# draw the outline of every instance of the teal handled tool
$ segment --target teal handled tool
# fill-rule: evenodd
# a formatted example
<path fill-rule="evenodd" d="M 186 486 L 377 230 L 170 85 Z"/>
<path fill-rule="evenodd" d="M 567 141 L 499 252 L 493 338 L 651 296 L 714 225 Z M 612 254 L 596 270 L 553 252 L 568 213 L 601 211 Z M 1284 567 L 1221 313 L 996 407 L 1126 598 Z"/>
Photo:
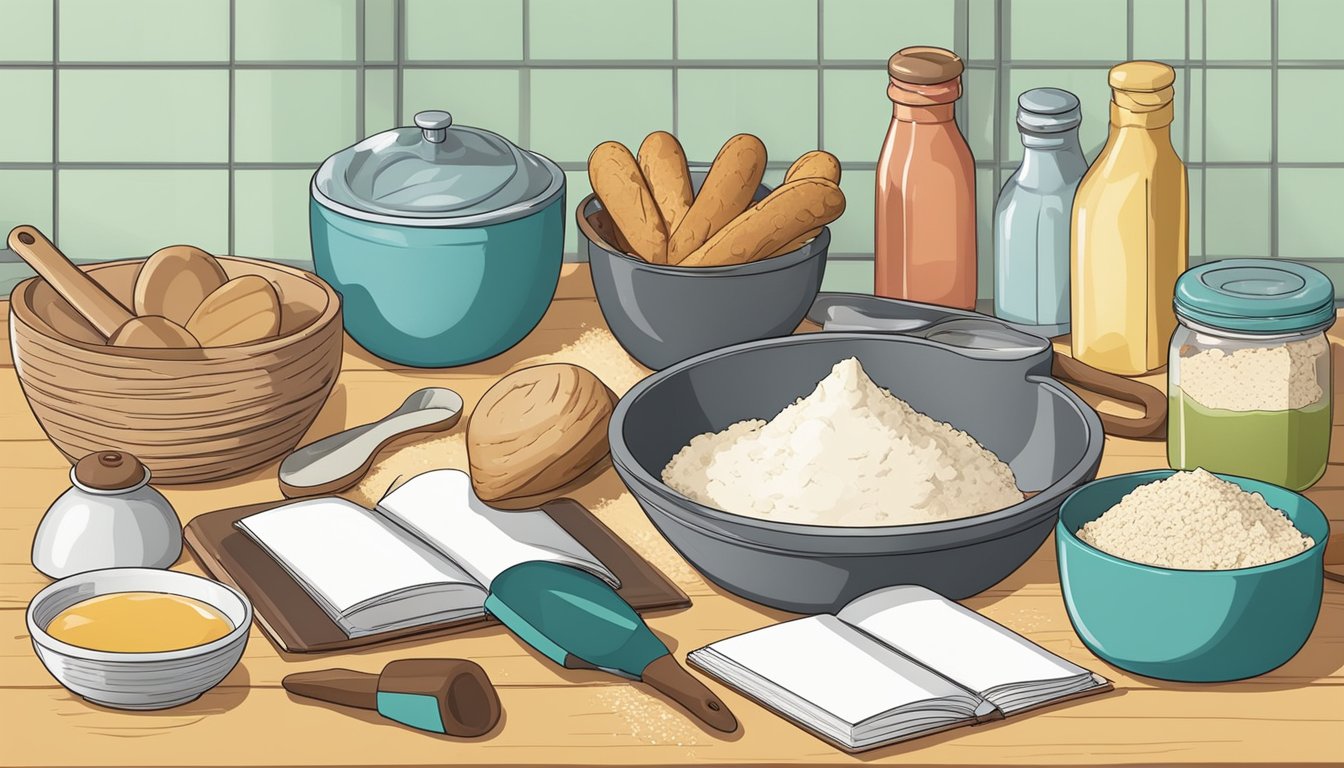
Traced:
<path fill-rule="evenodd" d="M 285 690 L 296 695 L 345 706 L 374 710 L 387 719 L 428 732 L 463 737 L 481 736 L 493 729 L 500 718 L 501 708 L 495 689 L 483 669 L 473 662 L 461 659 L 403 659 L 389 662 L 378 675 L 345 669 L 331 669 L 287 675 L 281 682 Z"/>
<path fill-rule="evenodd" d="M 494 579 L 484 607 L 520 638 L 559 665 L 571 669 L 593 669 L 644 682 L 668 696 L 712 728 L 729 734 L 737 729 L 737 721 L 726 705 L 673 658 L 667 646 L 652 633 L 634 609 L 605 582 L 581 569 L 549 562 L 526 562 L 507 569 Z"/>

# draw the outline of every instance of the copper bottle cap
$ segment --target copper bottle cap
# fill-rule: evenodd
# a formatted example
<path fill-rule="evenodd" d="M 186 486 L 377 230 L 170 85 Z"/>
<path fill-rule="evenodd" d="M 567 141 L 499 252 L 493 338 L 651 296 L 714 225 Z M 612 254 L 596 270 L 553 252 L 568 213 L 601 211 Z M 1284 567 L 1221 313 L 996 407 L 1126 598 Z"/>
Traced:
<path fill-rule="evenodd" d="M 77 462 L 74 469 L 74 477 L 79 484 L 93 489 L 113 491 L 133 488 L 143 483 L 146 478 L 146 468 L 134 455 L 120 451 L 100 451 L 88 455 Z"/>
<path fill-rule="evenodd" d="M 946 82 L 960 76 L 964 70 L 964 64 L 961 58 L 951 51 L 942 48 L 926 46 L 913 46 L 901 49 L 891 56 L 888 62 L 888 73 L 891 78 L 907 83 L 923 85 Z"/>

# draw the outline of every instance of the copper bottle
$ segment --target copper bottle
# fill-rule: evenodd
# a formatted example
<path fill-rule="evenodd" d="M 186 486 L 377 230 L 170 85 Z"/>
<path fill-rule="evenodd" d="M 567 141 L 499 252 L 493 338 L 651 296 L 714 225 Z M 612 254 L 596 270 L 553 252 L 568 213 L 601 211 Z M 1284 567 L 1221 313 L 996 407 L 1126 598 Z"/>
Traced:
<path fill-rule="evenodd" d="M 973 156 L 953 117 L 954 104 L 961 94 L 962 59 L 950 51 L 934 47 L 907 47 L 890 57 L 888 97 L 893 101 L 893 116 L 876 169 L 875 232 L 875 291 L 876 295 L 974 310 L 977 295 L 976 229 Z"/>

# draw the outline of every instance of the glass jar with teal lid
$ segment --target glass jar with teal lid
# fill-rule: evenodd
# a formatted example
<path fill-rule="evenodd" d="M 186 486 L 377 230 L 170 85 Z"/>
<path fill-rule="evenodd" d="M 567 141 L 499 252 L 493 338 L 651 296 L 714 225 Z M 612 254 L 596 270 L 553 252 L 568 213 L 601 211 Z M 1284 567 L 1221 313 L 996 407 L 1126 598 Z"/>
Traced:
<path fill-rule="evenodd" d="M 1334 289 L 1328 277 L 1307 265 L 1272 259 L 1229 259 L 1207 263 L 1188 270 L 1177 280 L 1174 303 L 1178 325 L 1170 344 L 1168 375 L 1169 398 L 1168 455 L 1171 468 L 1205 470 L 1263 480 L 1298 491 L 1309 487 L 1323 475 L 1328 459 L 1332 420 L 1331 348 L 1325 333 L 1335 320 Z"/>

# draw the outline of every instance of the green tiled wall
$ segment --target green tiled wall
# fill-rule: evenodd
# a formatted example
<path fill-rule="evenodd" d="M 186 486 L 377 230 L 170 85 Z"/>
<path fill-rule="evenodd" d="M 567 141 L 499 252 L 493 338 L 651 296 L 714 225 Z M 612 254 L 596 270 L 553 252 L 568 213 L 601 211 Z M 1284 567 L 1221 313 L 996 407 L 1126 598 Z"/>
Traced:
<path fill-rule="evenodd" d="M 1339 0 L 0 0 L 0 97 L 11 106 L 0 126 L 0 230 L 28 221 L 51 231 L 75 259 L 125 258 L 173 241 L 302 264 L 309 260 L 306 208 L 308 178 L 321 159 L 361 137 L 405 123 L 421 108 L 447 108 L 462 123 L 488 127 L 561 163 L 569 181 L 571 206 L 590 191 L 583 165 L 592 146 L 611 137 L 636 147 L 649 130 L 671 129 L 681 137 L 693 162 L 709 162 L 728 135 L 747 130 L 763 137 L 771 154 L 767 181 L 777 181 L 795 155 L 820 145 L 842 159 L 849 210 L 835 226 L 827 287 L 862 290 L 870 286 L 874 165 L 890 117 L 883 64 L 892 51 L 909 44 L 949 45 L 968 60 L 958 119 L 975 155 L 982 295 L 990 289 L 992 211 L 997 191 L 1022 156 L 1012 116 L 1017 92 L 1044 84 L 1071 89 L 1084 100 L 1082 140 L 1090 156 L 1098 152 L 1107 134 L 1107 67 L 1124 58 L 1157 58 L 1178 68 L 1175 143 L 1190 169 L 1192 260 L 1247 255 L 1308 259 L 1343 279 L 1344 144 L 1335 136 L 1344 120 L 1344 47 L 1338 43 L 1344 8 Z M 6 290 L 24 271 L 1 251 L 0 288 Z"/>

